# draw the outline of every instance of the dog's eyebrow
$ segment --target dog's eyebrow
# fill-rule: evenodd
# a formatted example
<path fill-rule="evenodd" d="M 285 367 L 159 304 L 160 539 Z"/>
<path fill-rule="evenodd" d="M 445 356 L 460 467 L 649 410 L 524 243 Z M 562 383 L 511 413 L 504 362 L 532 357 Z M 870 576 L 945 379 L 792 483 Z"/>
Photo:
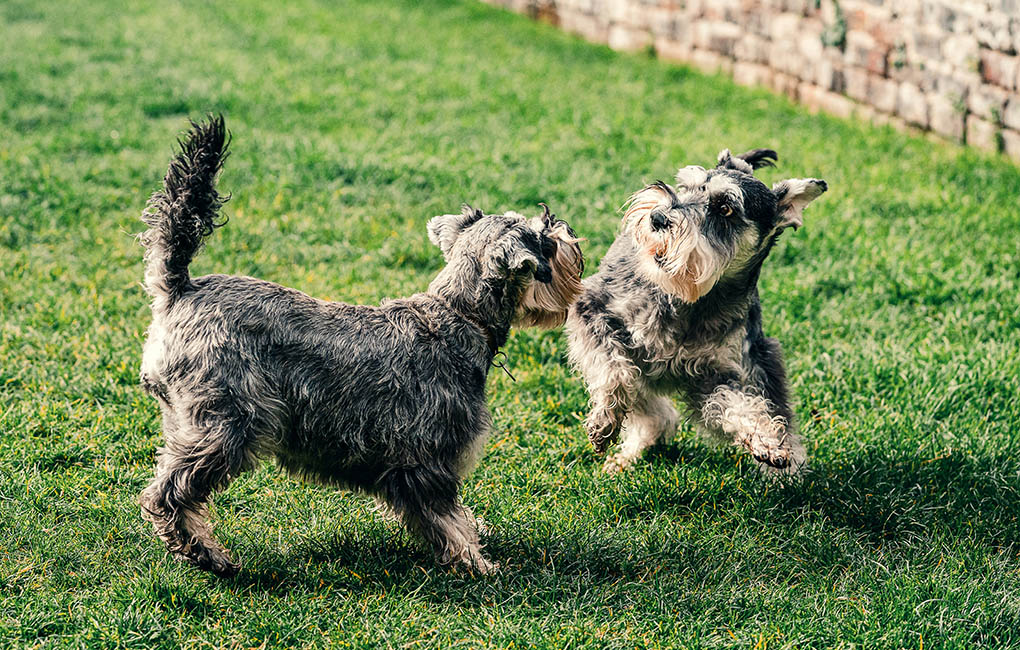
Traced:
<path fill-rule="evenodd" d="M 675 177 L 678 185 L 684 186 L 688 188 L 695 188 L 705 183 L 708 175 L 706 170 L 702 167 L 693 165 L 682 168 L 678 170 Z"/>
<path fill-rule="evenodd" d="M 674 189 L 666 183 L 660 180 L 656 180 L 655 182 L 647 186 L 650 189 L 654 188 L 665 194 L 670 201 L 670 207 L 674 208 L 679 206 L 679 199 Z"/>

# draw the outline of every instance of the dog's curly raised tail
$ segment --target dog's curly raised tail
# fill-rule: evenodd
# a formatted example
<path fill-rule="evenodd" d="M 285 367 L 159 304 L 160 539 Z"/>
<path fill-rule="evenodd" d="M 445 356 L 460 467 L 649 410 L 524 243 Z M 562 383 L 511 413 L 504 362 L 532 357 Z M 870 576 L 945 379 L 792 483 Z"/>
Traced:
<path fill-rule="evenodd" d="M 216 189 L 216 180 L 228 155 L 230 139 L 223 116 L 212 116 L 204 123 L 191 122 L 192 130 L 186 139 L 178 140 L 180 151 L 171 161 L 163 182 L 163 189 L 152 194 L 141 219 L 149 228 L 139 237 L 145 249 L 145 289 L 153 298 L 153 311 L 166 311 L 179 296 L 191 289 L 189 266 L 207 236 L 226 221 L 218 221 L 220 208 L 230 198 L 221 196 Z"/>

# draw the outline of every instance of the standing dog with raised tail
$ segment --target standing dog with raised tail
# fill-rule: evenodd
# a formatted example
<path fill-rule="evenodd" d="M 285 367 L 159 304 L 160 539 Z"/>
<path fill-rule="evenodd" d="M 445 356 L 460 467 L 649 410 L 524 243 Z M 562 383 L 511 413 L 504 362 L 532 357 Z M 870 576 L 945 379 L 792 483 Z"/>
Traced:
<path fill-rule="evenodd" d="M 557 326 L 580 291 L 581 252 L 570 228 L 548 212 L 530 220 L 518 214 L 488 215 L 467 206 L 458 214 L 437 216 L 428 223 L 428 237 L 440 248 L 447 263 L 424 293 L 368 307 L 318 300 L 295 290 L 255 278 L 221 275 L 191 277 L 188 267 L 205 238 L 221 223 L 218 214 L 223 201 L 214 183 L 225 157 L 228 138 L 222 117 L 194 125 L 169 167 L 162 190 L 153 195 L 144 214 L 145 286 L 152 299 L 153 318 L 144 348 L 141 377 L 144 388 L 161 403 L 165 444 L 159 449 L 156 476 L 140 497 L 141 510 L 172 553 L 197 566 L 227 576 L 239 568 L 214 538 L 207 514 L 207 500 L 260 457 L 273 457 L 284 469 L 308 479 L 370 493 L 432 547 L 440 561 L 486 573 L 494 567 L 482 554 L 475 518 L 459 498 L 460 484 L 481 453 L 491 425 L 485 399 L 486 376 L 512 324 Z"/>
<path fill-rule="evenodd" d="M 724 149 L 714 170 L 691 165 L 678 170 L 675 186 L 658 181 L 636 192 L 628 202 L 621 233 L 601 263 L 598 273 L 585 280 L 583 294 L 571 309 L 567 322 L 570 360 L 583 375 L 590 394 L 590 411 L 585 424 L 591 443 L 600 454 L 621 438 L 619 450 L 605 461 L 606 472 L 628 468 L 651 445 L 674 434 L 679 416 L 670 397 L 680 396 L 703 431 L 745 448 L 765 468 L 792 474 L 805 464 L 804 448 L 795 431 L 784 366 L 778 342 L 764 335 L 757 283 L 763 263 L 783 230 L 802 225 L 802 210 L 828 188 L 820 179 L 789 179 L 768 188 L 752 175 L 755 168 L 775 165 L 776 152 L 761 148 L 736 157 Z"/>

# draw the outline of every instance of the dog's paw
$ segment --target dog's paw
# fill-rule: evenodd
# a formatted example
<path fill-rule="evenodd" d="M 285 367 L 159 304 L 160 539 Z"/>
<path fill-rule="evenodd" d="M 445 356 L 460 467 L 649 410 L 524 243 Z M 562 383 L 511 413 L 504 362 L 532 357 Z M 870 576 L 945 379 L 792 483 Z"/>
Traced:
<path fill-rule="evenodd" d="M 240 571 L 241 565 L 230 559 L 226 552 L 216 549 L 200 547 L 192 547 L 181 553 L 177 553 L 178 557 L 197 568 L 210 572 L 221 578 L 232 578 Z"/>
<path fill-rule="evenodd" d="M 631 468 L 636 461 L 635 457 L 625 455 L 621 453 L 610 455 L 605 461 L 602 468 L 603 472 L 611 475 L 618 474 Z"/>
<path fill-rule="evenodd" d="M 605 417 L 591 417 L 586 421 L 585 426 L 589 440 L 597 454 L 603 455 L 616 442 L 619 431 L 619 427 L 611 418 Z"/>
<path fill-rule="evenodd" d="M 490 535 L 490 529 L 488 524 L 481 516 L 476 516 L 474 520 L 476 530 L 479 536 L 485 537 Z"/>
<path fill-rule="evenodd" d="M 471 568 L 472 571 L 480 575 L 493 575 L 499 573 L 502 568 L 500 564 L 496 562 L 492 562 L 484 558 L 477 558 Z"/>
<path fill-rule="evenodd" d="M 450 567 L 454 572 L 465 571 L 474 575 L 492 575 L 500 572 L 502 568 L 499 563 L 490 561 L 482 556 L 479 555 L 469 559 L 464 559 L 457 562 Z"/>
<path fill-rule="evenodd" d="M 790 450 L 785 448 L 780 447 L 778 448 L 769 448 L 756 450 L 752 451 L 752 455 L 756 461 L 762 464 L 775 469 L 786 469 L 790 464 Z"/>

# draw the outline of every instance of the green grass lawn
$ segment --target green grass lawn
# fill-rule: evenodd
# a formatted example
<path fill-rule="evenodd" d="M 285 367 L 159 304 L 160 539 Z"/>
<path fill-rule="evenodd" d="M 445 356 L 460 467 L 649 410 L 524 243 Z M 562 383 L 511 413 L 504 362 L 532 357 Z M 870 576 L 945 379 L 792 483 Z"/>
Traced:
<path fill-rule="evenodd" d="M 589 647 L 1001 647 L 1020 643 L 1020 215 L 1020 170 L 1001 160 L 942 143 L 809 113 L 784 99 L 639 55 L 622 55 L 475 2 L 256 3 L 3 1 L 0 12 L 0 642 L 4 647 Z M 761 482 L 746 454 L 706 446 L 689 428 L 622 477 L 603 476 L 581 428 L 587 393 L 566 366 L 563 332 L 517 331 L 506 346 L 517 383 L 495 371 L 488 382 L 495 429 L 485 458 L 465 485 L 465 501 L 489 522 L 488 554 L 506 569 L 487 579 L 438 570 L 424 547 L 375 515 L 367 498 L 300 483 L 265 465 L 235 482 L 215 503 L 218 535 L 245 565 L 237 579 L 224 581 L 172 561 L 140 517 L 134 499 L 152 474 L 160 430 L 158 406 L 137 385 L 141 346 L 149 315 L 141 281 L 140 211 L 163 175 L 176 135 L 207 110 L 225 113 L 235 147 L 222 178 L 230 224 L 217 232 L 192 269 L 260 276 L 329 299 L 366 303 L 423 290 L 440 265 L 441 253 L 427 242 L 425 221 L 467 200 L 487 211 L 525 210 L 545 200 L 584 236 L 591 273 L 615 235 L 624 199 L 645 181 L 669 177 L 680 164 L 709 164 L 721 148 L 774 147 L 781 167 L 760 174 L 768 183 L 790 176 L 822 176 L 832 189 L 808 210 L 804 229 L 785 236 L 766 266 L 761 285 L 767 331 L 782 341 L 812 468 L 801 484 L 785 487 Z"/>

